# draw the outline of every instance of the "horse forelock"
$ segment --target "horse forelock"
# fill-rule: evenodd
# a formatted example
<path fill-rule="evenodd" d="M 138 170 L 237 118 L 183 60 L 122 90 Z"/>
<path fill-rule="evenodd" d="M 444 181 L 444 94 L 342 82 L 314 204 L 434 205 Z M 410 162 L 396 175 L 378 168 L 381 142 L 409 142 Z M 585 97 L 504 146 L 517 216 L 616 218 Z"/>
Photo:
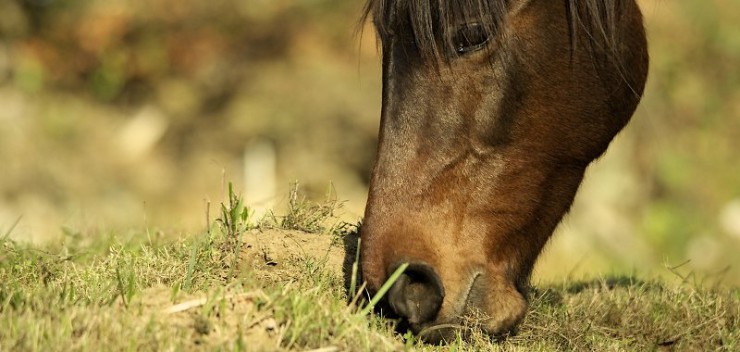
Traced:
<path fill-rule="evenodd" d="M 387 0 L 368 0 L 362 17 L 363 21 L 371 17 L 380 37 L 384 39 L 394 34 L 403 25 L 410 27 L 414 43 L 423 58 L 446 58 L 453 48 L 453 36 L 463 25 L 474 23 L 480 26 L 490 38 L 496 35 L 497 28 L 501 28 L 505 18 L 508 0 Z"/>
<path fill-rule="evenodd" d="M 498 29 L 504 27 L 509 8 L 517 6 L 518 2 L 526 3 L 531 0 L 368 0 L 365 5 L 361 19 L 362 23 L 371 18 L 381 39 L 389 38 L 402 26 L 409 26 L 417 49 L 423 58 L 447 59 L 450 52 L 454 52 L 452 38 L 463 24 L 475 23 L 482 26 L 488 36 L 493 37 L 500 34 Z M 620 18 L 626 13 L 629 0 L 559 0 L 565 2 L 567 12 L 562 14 L 568 18 L 572 50 L 583 44 L 603 53 L 621 68 L 621 63 L 617 51 L 622 39 L 619 33 Z M 581 44 L 578 40 L 582 30 L 589 42 Z"/>

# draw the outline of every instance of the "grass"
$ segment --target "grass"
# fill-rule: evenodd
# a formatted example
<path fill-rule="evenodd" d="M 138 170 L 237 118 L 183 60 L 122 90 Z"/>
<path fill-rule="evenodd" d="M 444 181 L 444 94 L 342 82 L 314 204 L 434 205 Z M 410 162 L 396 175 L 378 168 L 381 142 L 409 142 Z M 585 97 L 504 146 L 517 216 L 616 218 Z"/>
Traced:
<path fill-rule="evenodd" d="M 631 277 L 616 277 L 545 285 L 532 290 L 530 311 L 517 334 L 497 343 L 474 331 L 466 342 L 459 338 L 442 347 L 420 344 L 410 335 L 393 332 L 393 323 L 350 304 L 340 270 L 331 266 L 324 252 L 303 250 L 280 259 L 262 260 L 262 254 L 250 259 L 248 252 L 261 245 L 240 238 L 245 234 L 268 241 L 282 237 L 301 244 L 333 237 L 328 226 L 322 234 L 263 228 L 247 224 L 248 212 L 231 190 L 229 199 L 214 227 L 203 234 L 182 240 L 167 242 L 106 237 L 84 246 L 71 242 L 45 248 L 34 248 L 0 236 L 0 351 L 49 350 L 267 350 L 379 351 L 388 350 L 456 351 L 491 350 L 556 351 L 565 350 L 740 350 L 740 290 L 724 288 L 706 288 L 688 283 L 674 285 Z M 325 246 L 337 246 L 330 238 Z M 317 223 L 313 215 L 306 223 Z"/>
<path fill-rule="evenodd" d="M 279 219 L 272 213 L 262 222 L 261 226 L 270 226 L 290 230 L 297 230 L 309 233 L 320 233 L 328 231 L 332 232 L 337 225 L 331 225 L 330 229 L 327 228 L 327 219 L 333 218 L 335 211 L 339 209 L 343 206 L 343 202 L 338 201 L 332 184 L 330 185 L 326 193 L 325 199 L 320 202 L 315 202 L 307 199 L 299 190 L 299 183 L 296 182 L 291 185 L 288 201 L 288 210 L 286 215 Z"/>

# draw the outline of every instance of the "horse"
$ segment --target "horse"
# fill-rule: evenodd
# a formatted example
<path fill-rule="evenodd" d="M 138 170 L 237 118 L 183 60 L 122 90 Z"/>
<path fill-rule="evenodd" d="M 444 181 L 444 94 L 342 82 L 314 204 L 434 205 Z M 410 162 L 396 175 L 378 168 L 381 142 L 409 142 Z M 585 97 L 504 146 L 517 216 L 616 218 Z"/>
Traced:
<path fill-rule="evenodd" d="M 534 263 L 561 219 L 569 210 L 588 165 L 604 153 L 613 138 L 629 122 L 642 96 L 648 72 L 647 44 L 642 15 L 634 0 L 367 0 L 360 23 L 374 22 L 382 63 L 382 102 L 378 145 L 361 232 L 360 267 L 369 294 L 375 294 L 401 264 L 409 264 L 384 297 L 383 308 L 425 342 L 445 341 L 472 324 L 494 339 L 512 334 L 527 312 L 529 282 Z"/>

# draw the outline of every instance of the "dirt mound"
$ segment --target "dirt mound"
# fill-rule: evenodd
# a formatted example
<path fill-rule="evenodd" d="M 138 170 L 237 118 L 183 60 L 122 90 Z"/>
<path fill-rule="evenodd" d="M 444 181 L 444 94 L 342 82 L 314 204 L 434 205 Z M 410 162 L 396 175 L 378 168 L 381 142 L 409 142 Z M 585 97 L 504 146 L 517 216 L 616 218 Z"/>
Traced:
<path fill-rule="evenodd" d="M 305 281 L 306 265 L 311 265 L 347 284 L 355 256 L 357 235 L 353 233 L 342 237 L 324 234 L 316 234 L 278 229 L 250 230 L 242 236 L 240 269 L 249 272 L 248 276 L 256 280 L 246 287 L 235 285 L 219 288 L 206 295 L 184 295 L 174 303 L 163 299 L 159 303 L 148 302 L 148 308 L 163 313 L 158 319 L 166 319 L 176 329 L 190 334 L 188 349 L 209 349 L 215 347 L 245 348 L 249 350 L 270 351 L 285 348 L 281 345 L 286 329 L 285 322 L 281 323 L 277 309 L 287 292 L 294 289 L 289 282 Z M 149 291 L 148 296 L 168 297 L 166 287 Z M 272 284 L 285 285 L 283 294 L 275 296 Z"/>
<path fill-rule="evenodd" d="M 270 275 L 278 274 L 293 270 L 295 265 L 307 261 L 316 261 L 332 273 L 340 277 L 350 270 L 355 252 L 357 235 L 350 235 L 344 238 L 322 234 L 312 234 L 296 231 L 291 231 L 271 229 L 267 230 L 253 230 L 243 235 L 242 255 L 246 265 L 252 268 L 261 274 Z M 351 246 L 354 238 L 355 245 Z"/>

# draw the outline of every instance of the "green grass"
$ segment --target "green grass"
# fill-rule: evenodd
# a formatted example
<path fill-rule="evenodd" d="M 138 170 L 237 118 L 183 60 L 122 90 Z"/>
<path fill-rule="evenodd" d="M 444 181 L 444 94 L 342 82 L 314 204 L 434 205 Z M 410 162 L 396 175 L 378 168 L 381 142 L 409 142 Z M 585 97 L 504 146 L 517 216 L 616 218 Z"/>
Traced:
<path fill-rule="evenodd" d="M 707 288 L 687 283 L 674 285 L 631 277 L 622 277 L 566 282 L 537 287 L 531 294 L 531 309 L 517 334 L 502 341 L 494 342 L 474 331 L 465 342 L 459 338 L 442 347 L 421 344 L 408 334 L 400 335 L 393 331 L 393 323 L 347 303 L 348 299 L 339 269 L 329 266 L 325 255 L 306 251 L 279 261 L 250 261 L 244 253 L 251 244 L 236 239 L 243 230 L 255 236 L 279 237 L 286 234 L 310 241 L 334 236 L 328 233 L 315 234 L 277 229 L 257 229 L 246 223 L 248 213 L 231 191 L 229 206 L 225 207 L 216 225 L 206 233 L 182 240 L 167 242 L 145 240 L 146 234 L 127 240 L 106 236 L 89 245 L 81 246 L 71 242 L 46 248 L 34 248 L 0 236 L 0 351 L 49 350 L 248 350 L 308 350 L 313 349 L 365 351 L 399 350 L 450 351 L 500 350 L 545 351 L 580 350 L 739 350 L 740 344 L 740 290 L 724 288 Z M 336 246 L 336 241 L 328 240 L 326 246 Z"/>

